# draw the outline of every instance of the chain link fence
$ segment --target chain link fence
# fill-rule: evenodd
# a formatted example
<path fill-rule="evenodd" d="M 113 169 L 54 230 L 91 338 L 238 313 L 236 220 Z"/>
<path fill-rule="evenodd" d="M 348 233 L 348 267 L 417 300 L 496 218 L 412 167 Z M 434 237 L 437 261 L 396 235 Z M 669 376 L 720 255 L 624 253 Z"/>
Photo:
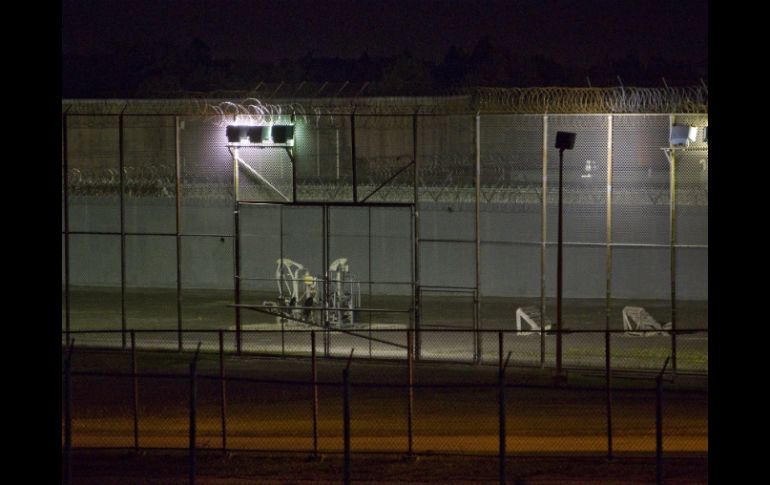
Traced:
<path fill-rule="evenodd" d="M 242 148 L 236 158 L 227 145 L 222 116 L 77 111 L 63 116 L 62 331 L 114 330 L 113 337 L 126 349 L 129 330 L 164 330 L 165 344 L 187 349 L 197 341 L 190 332 L 225 330 L 226 346 L 245 351 L 270 348 L 284 355 L 307 344 L 295 330 L 322 327 L 332 321 L 345 323 L 320 334 L 318 345 L 325 355 L 341 356 L 351 347 L 372 358 L 404 358 L 405 334 L 390 342 L 392 330 L 415 329 L 417 359 L 475 362 L 494 360 L 495 341 L 486 330 L 503 330 L 515 349 L 514 361 L 548 368 L 556 358 L 551 330 L 555 329 L 558 156 L 553 144 L 556 131 L 576 131 L 576 149 L 564 153 L 564 238 L 563 361 L 568 366 L 602 365 L 607 330 L 614 365 L 654 370 L 669 353 L 676 372 L 708 372 L 708 149 L 703 138 L 708 119 L 706 114 L 466 114 L 316 111 L 270 114 L 271 123 L 294 122 L 295 138 L 292 148 Z M 672 148 L 668 137 L 672 125 L 695 126 L 697 138 L 684 149 Z M 343 286 L 335 281 L 330 268 L 335 261 L 350 268 Z M 351 312 L 329 309 L 334 294 L 354 302 Z M 310 310 L 299 299 L 311 280 L 315 294 Z M 139 333 L 140 345 L 162 345 Z M 286 261 L 303 269 L 287 274 Z M 637 335 L 640 327 L 662 330 Z"/>
<path fill-rule="evenodd" d="M 670 368 L 656 369 L 659 377 L 625 380 L 617 369 L 607 367 L 597 380 L 583 377 L 579 385 L 556 387 L 531 381 L 519 370 L 506 370 L 520 365 L 510 357 L 517 352 L 511 336 L 497 331 L 497 355 L 485 372 L 437 372 L 408 352 L 391 365 L 373 367 L 352 348 L 337 361 L 320 360 L 321 348 L 304 359 L 256 360 L 234 358 L 234 348 L 227 350 L 225 332 L 216 332 L 218 345 L 206 345 L 202 339 L 184 353 L 174 352 L 175 337 L 166 338 L 168 346 L 147 351 L 149 333 L 133 331 L 129 350 L 112 348 L 108 334 L 73 334 L 75 344 L 63 348 L 63 441 L 67 457 L 75 449 L 187 450 L 193 465 L 198 451 L 223 453 L 245 451 L 274 452 L 299 452 L 312 455 L 344 454 L 350 458 L 343 471 L 354 479 L 367 477 L 364 470 L 356 469 L 356 460 L 371 453 L 413 456 L 449 455 L 498 456 L 504 478 L 506 460 L 516 456 L 588 456 L 618 458 L 704 454 L 708 452 L 707 417 L 708 390 L 681 390 L 669 384 Z M 305 333 L 311 343 L 320 335 Z"/>

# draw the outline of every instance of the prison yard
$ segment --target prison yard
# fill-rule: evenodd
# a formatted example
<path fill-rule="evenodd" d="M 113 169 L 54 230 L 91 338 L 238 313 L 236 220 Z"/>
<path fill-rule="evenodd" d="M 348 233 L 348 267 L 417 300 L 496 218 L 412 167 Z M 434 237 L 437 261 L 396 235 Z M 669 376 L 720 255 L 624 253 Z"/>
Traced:
<path fill-rule="evenodd" d="M 183 468 L 200 453 L 200 476 L 224 484 L 287 479 L 340 481 L 341 473 L 369 483 L 426 482 L 428 463 L 447 471 L 446 483 L 491 483 L 503 476 L 526 483 L 579 483 L 595 471 L 603 483 L 652 482 L 666 460 L 667 483 L 704 483 L 708 443 L 708 106 L 706 87 L 686 88 L 580 88 L 474 89 L 454 96 L 385 98 L 62 100 L 62 278 L 63 444 L 65 468 L 84 483 L 98 483 L 107 467 L 124 466 L 126 483 L 183 483 Z M 143 482 L 131 469 L 167 477 Z M 279 463 L 306 464 L 278 472 Z M 154 452 L 165 452 L 169 461 L 158 462 Z M 576 474 L 562 473 L 568 461 Z"/>

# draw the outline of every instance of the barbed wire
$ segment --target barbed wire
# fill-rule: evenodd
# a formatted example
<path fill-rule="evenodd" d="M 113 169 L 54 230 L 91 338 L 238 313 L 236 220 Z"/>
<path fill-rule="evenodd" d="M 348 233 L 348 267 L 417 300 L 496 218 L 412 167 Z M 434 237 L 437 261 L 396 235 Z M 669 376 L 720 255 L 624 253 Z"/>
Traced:
<path fill-rule="evenodd" d="M 708 113 L 708 87 L 704 84 L 699 86 L 654 88 L 626 87 L 554 87 L 492 88 L 478 87 L 458 89 L 441 96 L 399 97 L 309 97 L 303 98 L 247 97 L 237 101 L 232 98 L 225 99 L 197 93 L 174 99 L 98 100 L 62 100 L 62 111 L 70 115 L 103 114 L 207 116 L 229 121 L 235 116 L 242 116 L 254 122 L 269 122 L 276 116 L 293 115 L 307 122 L 319 123 L 322 117 L 334 118 L 354 113 L 360 115 L 410 115 L 415 113 L 425 115 L 465 115 L 479 113 L 541 114 L 550 113 L 580 114 L 623 113 Z"/>
<path fill-rule="evenodd" d="M 475 88 L 464 92 L 474 97 L 474 104 L 478 105 L 482 112 L 499 110 L 506 113 L 706 113 L 708 109 L 708 95 L 707 86 L 656 88 L 622 87 L 600 88 L 579 88 L 557 87 L 529 88 Z"/>

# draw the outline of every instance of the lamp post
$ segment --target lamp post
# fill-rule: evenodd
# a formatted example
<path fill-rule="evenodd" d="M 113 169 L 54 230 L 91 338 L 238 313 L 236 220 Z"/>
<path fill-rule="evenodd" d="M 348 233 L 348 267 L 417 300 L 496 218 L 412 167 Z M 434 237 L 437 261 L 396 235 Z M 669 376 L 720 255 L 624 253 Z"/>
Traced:
<path fill-rule="evenodd" d="M 554 380 L 558 382 L 565 380 L 565 376 L 562 370 L 562 298 L 563 250 L 563 203 L 562 199 L 563 185 L 563 153 L 565 149 L 574 149 L 576 133 L 558 131 L 556 135 L 556 139 L 555 148 L 559 149 L 559 178 L 558 201 L 558 229 L 557 252 L 557 294 L 556 311 L 557 315 L 556 368 Z"/>

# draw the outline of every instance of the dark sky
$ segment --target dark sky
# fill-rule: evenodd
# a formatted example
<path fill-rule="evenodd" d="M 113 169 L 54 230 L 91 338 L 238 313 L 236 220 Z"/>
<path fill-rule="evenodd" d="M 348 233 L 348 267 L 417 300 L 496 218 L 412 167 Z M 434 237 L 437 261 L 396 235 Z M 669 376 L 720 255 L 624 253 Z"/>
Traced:
<path fill-rule="evenodd" d="M 386 0 L 350 1 L 314 0 L 193 0 L 115 1 L 63 0 L 62 39 L 63 54 L 87 54 L 102 50 L 112 42 L 167 42 L 186 45 L 196 36 L 209 45 L 215 58 L 266 59 L 296 58 L 310 52 L 317 56 L 357 57 L 365 50 L 371 55 L 393 55 L 408 49 L 419 58 L 440 61 L 452 44 L 470 50 L 483 35 L 488 35 L 493 43 L 507 46 L 512 53 L 527 56 L 542 54 L 561 62 L 579 65 L 588 65 L 606 58 L 617 59 L 636 52 L 643 61 L 654 55 L 673 60 L 704 60 L 707 55 L 707 0 L 531 0 L 527 1 L 439 0 Z"/>

